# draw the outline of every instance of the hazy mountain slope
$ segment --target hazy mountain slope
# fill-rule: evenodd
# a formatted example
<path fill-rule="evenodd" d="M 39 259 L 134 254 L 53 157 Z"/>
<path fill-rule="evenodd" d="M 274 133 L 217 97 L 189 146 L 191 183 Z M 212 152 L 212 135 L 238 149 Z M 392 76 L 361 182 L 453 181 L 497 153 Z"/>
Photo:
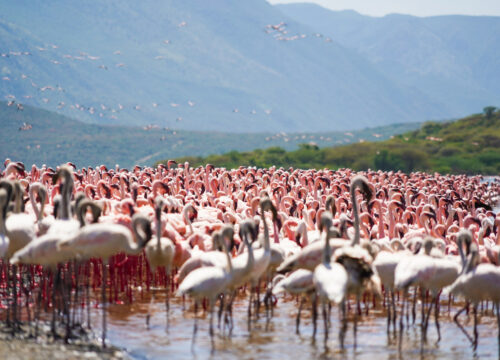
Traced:
<path fill-rule="evenodd" d="M 263 0 L 233 1 L 225 0 L 149 1 L 113 0 L 62 1 L 21 0 L 0 3 L 0 21 L 4 43 L 0 44 L 0 52 L 31 51 L 31 56 L 0 57 L 0 72 L 11 80 L 0 82 L 1 94 L 14 94 L 18 100 L 56 110 L 83 120 L 102 123 L 143 124 L 152 122 L 187 129 L 210 130 L 257 131 L 327 130 L 361 128 L 367 126 L 448 116 L 449 110 L 420 91 L 403 86 L 389 79 L 360 55 L 336 43 L 311 36 L 313 30 L 285 17 L 281 12 Z M 265 31 L 268 24 L 277 24 L 284 20 L 289 35 L 308 34 L 306 38 L 295 41 L 280 41 Z M 66 91 L 43 93 L 50 102 L 44 103 L 29 81 L 20 81 L 22 72 L 40 86 L 57 84 Z M 70 109 L 69 104 L 84 105 L 84 110 Z M 57 110 L 57 103 L 65 102 L 65 107 Z M 23 95 L 32 95 L 33 99 L 22 99 Z M 39 52 L 36 46 L 48 49 Z"/>
<path fill-rule="evenodd" d="M 70 160 L 79 166 L 95 166 L 101 163 L 112 167 L 116 164 L 127 167 L 137 164 L 150 165 L 160 159 L 192 155 L 197 156 L 212 153 L 221 153 L 233 150 L 243 151 L 274 146 L 280 146 L 290 150 L 295 149 L 301 143 L 314 143 L 322 147 L 357 142 L 361 140 L 383 140 L 394 134 L 417 128 L 419 123 L 409 123 L 349 132 L 295 133 L 252 133 L 242 134 L 177 130 L 170 130 L 160 127 L 153 127 L 107 126 L 83 123 L 53 112 L 25 105 L 24 110 L 17 110 L 15 105 L 7 106 L 6 102 L 0 101 L 0 126 L 3 135 L 0 144 L 0 160 L 7 158 L 24 162 L 28 167 L 32 164 L 55 166 Z"/>
<path fill-rule="evenodd" d="M 439 16 L 422 18 L 404 15 L 390 15 L 380 18 L 364 16 L 352 11 L 332 11 L 313 4 L 288 4 L 276 6 L 283 12 L 294 19 L 314 27 L 318 31 L 330 37 L 344 46 L 357 51 L 367 58 L 389 77 L 408 86 L 412 86 L 429 95 L 435 100 L 447 105 L 451 116 L 474 112 L 488 104 L 497 102 L 500 95 L 500 84 L 496 80 L 500 74 L 500 50 L 497 45 L 500 41 L 500 17 L 470 16 Z"/>
<path fill-rule="evenodd" d="M 479 113 L 453 122 L 425 122 L 421 128 L 396 136 L 384 141 L 374 142 L 370 141 L 342 146 L 321 148 L 305 144 L 295 151 L 287 151 L 277 147 L 246 152 L 233 152 L 225 154 L 202 157 L 184 157 L 176 160 L 181 161 L 189 161 L 193 167 L 210 163 L 217 167 L 233 168 L 237 166 L 278 167 L 312 168 L 321 169 L 328 168 L 335 169 L 348 167 L 357 171 L 371 169 L 389 171 L 400 170 L 407 173 L 414 171 L 422 171 L 473 175 L 477 174 L 492 175 L 498 174 L 500 170 L 500 110 L 488 116 Z"/>

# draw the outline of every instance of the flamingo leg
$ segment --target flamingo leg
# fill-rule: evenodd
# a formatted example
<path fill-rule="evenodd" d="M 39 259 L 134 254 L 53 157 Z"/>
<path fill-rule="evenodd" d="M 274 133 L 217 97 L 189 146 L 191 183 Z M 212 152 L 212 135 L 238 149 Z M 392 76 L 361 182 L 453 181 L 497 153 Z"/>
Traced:
<path fill-rule="evenodd" d="M 357 346 L 357 326 L 358 322 L 359 312 L 355 311 L 354 316 L 353 332 L 354 336 L 354 348 L 358 347 Z M 361 296 L 357 295 L 357 302 L 359 306 L 360 301 L 360 297 Z"/>
<path fill-rule="evenodd" d="M 437 341 L 438 343 L 441 339 L 441 336 L 439 320 L 439 316 L 440 306 L 439 301 L 440 295 L 438 294 L 435 301 L 435 313 L 434 311 L 435 317 L 435 322 L 438 335 L 438 337 Z"/>
<path fill-rule="evenodd" d="M 256 292 L 256 308 L 255 313 L 256 319 L 259 319 L 260 308 L 261 304 L 260 299 L 260 281 L 261 280 L 257 281 Z"/>
<path fill-rule="evenodd" d="M 224 293 L 219 296 L 220 302 L 218 314 L 218 327 L 220 331 L 220 329 L 222 315 L 224 311 L 225 301 L 224 297 L 225 297 Z"/>
<path fill-rule="evenodd" d="M 317 316 L 318 318 L 317 310 L 317 306 L 318 298 L 316 293 L 313 294 L 312 303 L 312 309 L 313 327 L 313 333 L 312 337 L 314 340 L 316 335 L 317 329 Z"/>
<path fill-rule="evenodd" d="M 87 327 L 90 331 L 91 327 L 91 315 L 90 306 L 91 308 L 90 299 L 90 277 L 88 276 L 86 276 L 85 293 L 86 291 L 85 297 L 86 297 L 87 317 Z M 90 264 L 87 265 L 85 265 L 90 267 Z"/>
<path fill-rule="evenodd" d="M 434 296 L 428 308 L 424 318 L 422 321 L 423 321 L 422 330 L 422 338 L 424 343 L 428 342 L 427 341 L 427 331 L 429 319 L 431 312 L 435 302 L 434 301 Z"/>
<path fill-rule="evenodd" d="M 346 306 L 346 300 L 344 299 L 340 305 L 341 309 L 341 317 L 342 317 L 341 321 L 342 325 L 339 334 L 339 338 L 342 350 L 344 347 L 344 342 L 345 336 L 347 329 L 347 325 Z"/>
<path fill-rule="evenodd" d="M 497 320 L 498 334 L 498 356 L 500 359 L 500 303 L 498 302 L 495 303 Z"/>
<path fill-rule="evenodd" d="M 300 333 L 300 329 L 299 331 L 300 326 L 300 322 L 301 312 L 303 305 L 304 301 L 304 297 L 302 296 L 301 296 L 298 310 L 296 318 L 296 334 L 299 335 Z"/>
<path fill-rule="evenodd" d="M 465 335 L 470 342 L 473 343 L 473 340 L 462 325 L 460 323 L 458 319 L 460 314 L 465 311 L 466 311 L 468 307 L 468 302 L 465 306 L 456 313 L 453 319 L 459 328 Z"/>
<path fill-rule="evenodd" d="M 150 301 L 148 305 L 148 309 L 146 317 L 146 326 L 148 330 L 150 327 L 151 309 L 152 303 L 153 305 L 155 294 L 153 289 L 151 292 L 152 293 L 151 296 Z"/>
<path fill-rule="evenodd" d="M 18 309 L 17 305 L 18 301 L 17 284 L 17 265 L 13 265 L 12 267 L 13 279 L 13 328 L 12 326 L 13 333 L 15 332 L 19 325 L 18 316 Z"/>
<path fill-rule="evenodd" d="M 388 295 L 389 294 L 384 294 L 384 307 L 386 307 L 387 315 L 387 329 L 386 329 L 388 337 L 390 333 L 390 328 L 392 321 L 392 313 L 391 304 L 387 303 L 389 302 L 386 303 L 386 298 Z"/>
<path fill-rule="evenodd" d="M 169 276 L 167 274 L 166 279 L 166 298 L 165 302 L 166 310 L 166 330 L 168 333 L 169 327 L 169 319 L 170 301 L 169 280 Z"/>
<path fill-rule="evenodd" d="M 324 326 L 324 344 L 325 350 L 327 347 L 329 329 L 328 324 L 327 309 L 327 305 L 325 300 L 323 300 L 322 303 L 322 311 Z"/>
<path fill-rule="evenodd" d="M 477 322 L 477 318 L 478 308 L 476 304 L 474 307 L 474 328 L 473 332 L 474 336 L 473 345 L 473 349 L 474 351 L 477 350 L 478 342 L 478 335 Z"/>
<path fill-rule="evenodd" d="M 250 292 L 248 306 L 248 316 L 247 323 L 248 331 L 252 330 L 251 329 L 251 322 L 252 310 L 253 292 L 253 286 L 250 286 Z"/>
<path fill-rule="evenodd" d="M 416 318 L 416 304 L 418 288 L 417 290 L 415 287 L 414 291 L 412 307 L 412 324 L 415 324 Z"/>
<path fill-rule="evenodd" d="M 396 331 L 397 313 L 395 299 L 395 295 L 394 290 L 391 290 L 391 298 L 392 314 L 392 318 L 394 335 L 396 335 Z"/>
<path fill-rule="evenodd" d="M 155 293 L 154 289 L 151 289 L 151 296 L 150 301 L 148 305 L 148 309 L 146 317 L 146 326 L 148 330 L 150 327 L 151 309 L 152 304 L 154 303 Z M 154 269 L 153 272 L 153 284 L 156 284 L 156 269 Z"/>
<path fill-rule="evenodd" d="M 106 293 L 107 271 L 107 260 L 103 260 L 102 263 L 102 289 L 101 288 L 102 294 L 102 346 L 104 349 L 106 346 L 106 320 L 107 315 L 106 310 Z"/>
<path fill-rule="evenodd" d="M 332 306 L 330 302 L 328 302 L 328 325 L 330 329 L 331 325 L 331 320 L 330 322 L 331 316 L 331 310 Z"/>
<path fill-rule="evenodd" d="M 403 334 L 404 326 L 403 321 L 405 313 L 405 309 L 406 305 L 405 306 L 407 294 L 406 290 L 404 290 L 403 293 L 402 308 L 401 308 L 402 313 L 401 313 L 399 325 L 400 327 L 399 337 L 398 346 L 398 351 L 401 352 L 402 348 Z M 408 317 L 407 320 L 408 322 Z"/>
<path fill-rule="evenodd" d="M 210 299 L 209 300 L 208 299 L 209 303 L 210 318 L 209 323 L 210 321 L 209 328 L 209 333 L 211 341 L 211 346 L 212 352 L 215 348 L 214 336 L 213 321 L 213 315 L 214 301 Z"/>
<path fill-rule="evenodd" d="M 233 302 L 236 296 L 236 290 L 234 290 L 230 295 L 229 300 L 227 304 L 226 314 L 225 317 L 225 321 L 228 325 L 229 329 L 229 336 L 231 336 L 233 328 L 232 310 Z"/>
<path fill-rule="evenodd" d="M 197 331 L 198 330 L 197 319 L 198 302 L 199 301 L 195 300 L 194 309 L 194 321 L 193 334 L 191 346 L 191 351 L 194 352 L 194 348 Z"/>
<path fill-rule="evenodd" d="M 53 335 L 54 339 L 55 338 L 57 337 L 56 326 L 56 291 L 59 284 L 60 276 L 60 270 L 61 272 L 60 266 L 57 271 L 56 279 L 55 280 L 52 287 L 52 314 L 51 331 Z"/>

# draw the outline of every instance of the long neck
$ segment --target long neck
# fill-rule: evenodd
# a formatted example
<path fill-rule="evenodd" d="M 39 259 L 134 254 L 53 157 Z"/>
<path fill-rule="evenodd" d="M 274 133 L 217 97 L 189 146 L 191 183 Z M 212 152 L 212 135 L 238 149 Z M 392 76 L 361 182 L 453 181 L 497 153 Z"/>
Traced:
<path fill-rule="evenodd" d="M 42 190 L 44 191 L 39 192 L 40 204 L 40 208 L 39 213 L 40 217 L 39 220 L 42 220 L 44 216 L 45 202 L 46 204 L 47 197 L 47 193 L 45 189 Z"/>
<path fill-rule="evenodd" d="M 139 254 L 142 250 L 146 243 L 147 242 L 145 237 L 138 231 L 138 227 L 139 223 L 140 222 L 137 221 L 133 222 L 132 227 L 134 234 L 138 242 L 130 241 L 128 245 L 129 247 L 129 251 L 133 254 Z"/>
<path fill-rule="evenodd" d="M 71 177 L 66 177 L 65 181 L 64 182 L 62 195 L 61 202 L 61 219 L 65 220 L 70 218 L 70 199 L 73 187 L 72 179 L 69 178 Z"/>
<path fill-rule="evenodd" d="M 162 226 L 161 216 L 161 212 L 158 208 L 156 211 L 156 222 L 157 246 L 157 250 L 160 250 L 161 246 Z"/>
<path fill-rule="evenodd" d="M 307 226 L 303 226 L 302 229 L 302 237 L 301 246 L 303 247 L 308 245 L 309 243 L 308 235 Z"/>
<path fill-rule="evenodd" d="M 0 234 L 6 234 L 5 220 L 4 215 L 4 203 L 2 202 L 0 202 Z M 0 200 L 5 200 L 6 203 L 7 201 L 7 199 L 3 197 Z"/>
<path fill-rule="evenodd" d="M 389 212 L 389 236 L 391 236 L 391 238 L 395 238 L 396 236 L 396 231 L 395 226 L 396 228 L 396 224 L 393 207 L 389 204 L 388 208 Z"/>
<path fill-rule="evenodd" d="M 39 210 L 35 199 L 34 192 L 36 188 L 36 187 L 32 185 L 30 188 L 29 192 L 29 196 L 32 207 L 37 219 L 37 221 L 40 221 L 42 219 L 41 212 L 43 209 L 43 205 L 41 202 L 41 209 Z"/>
<path fill-rule="evenodd" d="M 457 240 L 457 244 L 459 253 L 461 260 L 462 266 L 465 266 L 466 261 L 466 257 L 463 250 L 464 238 L 460 233 Z"/>
<path fill-rule="evenodd" d="M 360 240 L 360 232 L 359 213 L 358 206 L 356 198 L 356 188 L 354 185 L 351 189 L 351 196 L 353 212 L 355 234 L 351 244 L 352 246 L 357 245 L 359 244 Z"/>
<path fill-rule="evenodd" d="M 190 230 L 190 234 L 193 234 L 194 232 L 192 225 L 192 223 L 189 217 L 189 211 L 187 208 L 184 212 L 184 214 L 185 222 L 187 223 Z"/>
<path fill-rule="evenodd" d="M 22 208 L 22 204 L 23 198 L 21 186 L 19 183 L 16 183 L 14 187 L 15 195 L 15 200 L 14 213 L 17 213 L 15 214 L 21 213 Z"/>
<path fill-rule="evenodd" d="M 84 227 L 86 225 L 85 220 L 85 216 L 87 209 L 87 204 L 84 204 L 80 206 L 78 210 L 77 215 L 80 225 L 80 227 Z"/>
<path fill-rule="evenodd" d="M 382 205 L 380 202 L 378 205 L 379 218 L 378 231 L 378 238 L 381 239 L 385 237 L 384 215 L 382 211 Z"/>
<path fill-rule="evenodd" d="M 323 260 L 324 264 L 329 264 L 331 259 L 331 250 L 329 240 L 330 236 L 329 235 L 329 230 L 327 230 L 325 234 L 325 244 L 323 254 Z"/>
<path fill-rule="evenodd" d="M 126 195 L 125 188 L 125 182 L 122 180 L 120 180 L 120 197 L 122 201 L 124 199 Z"/>
<path fill-rule="evenodd" d="M 248 234 L 245 232 L 243 236 L 244 236 L 244 242 L 247 248 L 248 252 L 247 262 L 245 268 L 245 273 L 246 273 L 250 272 L 253 266 L 254 260 L 253 248 L 252 247 L 248 240 Z"/>
<path fill-rule="evenodd" d="M 270 245 L 269 232 L 268 225 L 266 220 L 264 211 L 262 211 L 262 213 L 261 217 L 263 222 L 264 230 L 264 249 L 266 250 L 270 250 Z"/>

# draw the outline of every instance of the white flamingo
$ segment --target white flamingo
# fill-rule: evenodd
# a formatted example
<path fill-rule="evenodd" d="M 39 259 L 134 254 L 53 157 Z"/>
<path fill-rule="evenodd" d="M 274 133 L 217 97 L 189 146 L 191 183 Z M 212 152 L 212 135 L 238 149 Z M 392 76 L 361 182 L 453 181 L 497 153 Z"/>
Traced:
<path fill-rule="evenodd" d="M 141 214 L 135 214 L 132 219 L 132 229 L 139 242 L 135 243 L 131 233 L 127 227 L 118 224 L 102 223 L 91 224 L 80 229 L 75 237 L 63 239 L 59 244 L 58 248 L 62 250 L 70 250 L 82 258 L 101 258 L 103 263 L 102 293 L 103 327 L 102 346 L 105 347 L 106 329 L 106 293 L 105 288 L 107 280 L 107 266 L 109 257 L 119 253 L 124 253 L 134 255 L 140 254 L 143 249 L 151 238 L 152 233 L 149 219 Z"/>
<path fill-rule="evenodd" d="M 198 303 L 202 298 L 207 298 L 209 303 L 210 321 L 209 332 L 213 348 L 214 343 L 213 337 L 214 333 L 213 328 L 213 312 L 214 304 L 218 295 L 224 292 L 230 283 L 232 275 L 232 265 L 231 258 L 222 237 L 221 232 L 215 233 L 216 241 L 224 247 L 227 259 L 227 263 L 225 267 L 213 266 L 205 267 L 196 269 L 188 274 L 184 280 L 179 286 L 177 293 L 178 296 L 188 295 L 195 300 L 195 319 L 193 333 L 192 346 L 194 346 L 197 330 L 197 317 L 196 315 Z"/>
<path fill-rule="evenodd" d="M 10 240 L 7 256 L 9 259 L 17 250 L 21 249 L 31 242 L 35 237 L 35 225 L 33 217 L 22 212 L 23 192 L 20 182 L 16 181 L 13 184 L 13 195 L 15 198 L 14 213 L 7 217 L 5 224 L 8 236 Z"/>
<path fill-rule="evenodd" d="M 298 269 L 287 276 L 279 275 L 274 279 L 274 281 L 278 280 L 273 287 L 272 294 L 277 295 L 286 291 L 292 295 L 300 296 L 300 301 L 296 319 L 296 333 L 299 334 L 301 312 L 306 296 L 310 295 L 315 289 L 313 278 L 313 272 L 305 269 Z"/>
<path fill-rule="evenodd" d="M 54 234 L 58 234 L 62 237 L 70 238 L 80 229 L 80 223 L 76 220 L 72 218 L 71 209 L 71 196 L 73 191 L 74 183 L 72 172 L 72 168 L 70 166 L 64 165 L 57 171 L 53 178 L 54 185 L 62 177 L 62 186 L 60 202 L 58 209 L 59 218 L 54 221 L 46 233 Z"/>
<path fill-rule="evenodd" d="M 430 291 L 432 296 L 432 301 L 427 313 L 425 315 L 425 304 L 423 300 L 422 305 L 422 340 L 426 342 L 426 334 L 428 321 L 431 310 L 434 305 L 435 309 L 435 319 L 439 342 L 441 338 L 439 322 L 439 294 L 441 289 L 453 283 L 456 279 L 460 272 L 460 264 L 453 259 L 447 258 L 440 258 L 431 256 L 431 252 L 434 245 L 434 241 L 431 237 L 424 240 L 424 253 L 420 253 L 406 259 L 398 264 L 395 270 L 395 287 L 406 290 L 409 286 L 421 286 L 422 288 Z"/>
<path fill-rule="evenodd" d="M 459 315 L 467 309 L 467 303 L 454 317 L 454 321 L 472 343 L 474 349 L 476 349 L 478 344 L 477 317 L 477 306 L 480 301 L 489 300 L 493 301 L 497 310 L 497 320 L 499 329 L 498 342 L 500 355 L 500 310 L 499 306 L 500 300 L 500 267 L 494 266 L 493 264 L 481 263 L 477 244 L 471 243 L 470 252 L 467 262 L 464 266 L 460 276 L 448 287 L 444 291 L 445 294 L 451 294 L 464 297 L 468 302 L 472 303 L 474 310 L 474 325 L 473 338 L 470 337 L 458 320 Z"/>
<path fill-rule="evenodd" d="M 325 344 L 328 338 L 328 320 L 326 306 L 327 303 L 332 302 L 339 304 L 343 304 L 341 309 L 345 320 L 345 306 L 344 301 L 347 291 L 348 275 L 344 267 L 340 264 L 336 262 L 331 263 L 331 252 L 330 241 L 332 220 L 330 213 L 326 212 L 322 214 L 320 226 L 321 231 L 326 231 L 325 242 L 323 250 L 323 262 L 314 268 L 313 281 L 316 291 L 317 296 L 322 303 L 324 326 L 325 336 L 324 334 Z M 315 337 L 317 312 L 316 309 L 316 298 L 313 305 L 314 327 L 313 337 Z"/>
<path fill-rule="evenodd" d="M 162 196 L 158 195 L 155 202 L 156 237 L 156 241 L 149 241 L 145 248 L 145 253 L 153 273 L 156 274 L 157 267 L 164 267 L 167 276 L 166 293 L 166 302 L 167 320 L 168 322 L 169 300 L 169 284 L 168 279 L 170 275 L 172 262 L 175 254 L 175 246 L 171 239 L 162 237 L 162 233 L 163 229 L 161 217 L 162 212 L 166 204 Z M 146 322 L 149 325 L 150 316 L 149 307 Z M 151 299 L 152 303 L 154 299 L 154 291 Z"/>

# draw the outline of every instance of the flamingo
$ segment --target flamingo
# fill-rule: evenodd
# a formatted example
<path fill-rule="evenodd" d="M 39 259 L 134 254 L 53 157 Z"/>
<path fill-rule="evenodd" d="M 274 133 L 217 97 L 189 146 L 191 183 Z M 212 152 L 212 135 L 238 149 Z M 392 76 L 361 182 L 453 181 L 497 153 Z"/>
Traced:
<path fill-rule="evenodd" d="M 73 175 L 73 171 L 71 167 L 63 164 L 54 176 L 53 181 L 55 184 L 62 176 L 62 187 L 60 203 L 58 209 L 59 219 L 55 220 L 50 227 L 47 232 L 51 234 L 59 234 L 62 236 L 70 238 L 78 231 L 80 224 L 76 219 L 72 219 L 70 199 L 73 191 L 74 184 Z"/>
<path fill-rule="evenodd" d="M 34 182 L 36 183 L 31 184 L 29 191 L 29 195 L 33 210 L 35 213 L 37 220 L 37 232 L 36 232 L 38 236 L 44 235 L 48 230 L 54 221 L 54 216 L 45 216 L 44 212 L 45 204 L 47 200 L 47 190 L 45 186 L 38 182 Z M 40 208 L 36 207 L 35 193 L 37 194 L 40 202 Z"/>
<path fill-rule="evenodd" d="M 23 200 L 21 184 L 17 180 L 12 184 L 13 188 L 13 193 L 15 200 L 14 213 L 7 217 L 5 224 L 7 230 L 7 234 L 10 240 L 7 256 L 9 258 L 18 250 L 24 247 L 35 238 L 35 224 L 33 218 L 29 214 L 21 213 Z"/>
<path fill-rule="evenodd" d="M 254 248 L 250 245 L 249 236 L 253 242 L 258 237 L 258 227 L 253 220 L 245 220 L 240 224 L 239 235 L 242 238 L 247 251 L 239 255 L 232 260 L 233 273 L 228 286 L 228 290 L 232 292 L 227 308 L 231 322 L 230 327 L 230 331 L 232 331 L 232 307 L 236 294 L 237 289 L 241 287 L 251 279 L 252 274 L 252 270 L 254 266 Z M 248 308 L 248 327 L 250 327 L 251 307 L 251 302 L 249 299 Z"/>
<path fill-rule="evenodd" d="M 268 197 L 264 197 L 260 199 L 261 218 L 264 230 L 263 241 L 263 248 L 256 249 L 253 254 L 254 260 L 249 280 L 251 284 L 250 298 L 249 302 L 252 303 L 253 299 L 254 291 L 258 286 L 259 281 L 262 276 L 268 269 L 271 259 L 271 249 L 269 235 L 269 230 L 265 214 L 266 211 L 271 211 L 273 218 L 273 224 L 277 216 L 277 212 L 270 198 Z M 260 301 L 258 293 L 257 296 L 257 307 L 256 311 L 258 316 L 259 307 Z M 251 316 L 250 311 L 248 316 Z"/>
<path fill-rule="evenodd" d="M 387 314 L 387 331 L 389 334 L 391 322 L 395 333 L 396 329 L 396 321 L 397 313 L 396 311 L 394 281 L 395 277 L 395 270 L 398 264 L 414 254 L 408 251 L 399 239 L 394 239 L 390 244 L 397 244 L 400 251 L 394 252 L 384 250 L 379 252 L 373 262 L 373 267 L 378 275 L 385 290 L 390 294 L 391 300 L 390 306 L 388 307 Z"/>
<path fill-rule="evenodd" d="M 331 229 L 332 221 L 330 213 L 326 212 L 322 214 L 320 226 L 320 231 L 326 231 L 325 242 L 323 252 L 323 262 L 314 268 L 313 278 L 313 282 L 316 290 L 317 296 L 322 303 L 324 326 L 325 336 L 324 334 L 325 347 L 328 337 L 328 322 L 326 304 L 332 302 L 338 304 L 342 304 L 343 322 L 345 322 L 345 306 L 344 301 L 347 291 L 348 275 L 344 267 L 340 264 L 336 262 L 331 262 L 330 236 L 332 235 Z M 313 305 L 314 319 L 314 324 L 316 324 L 316 304 Z M 316 331 L 316 325 L 314 325 L 314 331 L 313 338 Z M 343 348 L 343 339 L 341 336 L 341 343 Z M 314 303 L 317 303 L 315 298 Z"/>
<path fill-rule="evenodd" d="M 373 259 L 370 253 L 365 248 L 360 245 L 360 236 L 359 213 L 355 190 L 359 189 L 366 196 L 369 203 L 372 196 L 372 191 L 367 180 L 364 176 L 358 175 L 351 180 L 350 191 L 354 221 L 354 236 L 349 246 L 340 247 L 333 253 L 333 260 L 343 265 L 348 275 L 347 290 L 347 294 L 355 294 L 358 305 L 362 292 L 369 287 L 378 295 L 381 293 L 380 286 L 380 280 L 373 270 L 372 265 Z M 355 311 L 353 328 L 354 334 L 354 345 L 356 348 L 357 334 L 358 311 Z M 347 324 L 345 321 L 340 334 L 342 347 Z"/>
<path fill-rule="evenodd" d="M 197 330 L 197 319 L 196 315 L 198 302 L 204 298 L 208 298 L 208 303 L 210 315 L 210 323 L 209 332 L 211 339 L 212 347 L 214 347 L 213 314 L 213 309 L 215 301 L 218 295 L 224 291 L 230 283 L 232 275 L 232 264 L 230 255 L 224 241 L 223 242 L 221 233 L 217 233 L 215 241 L 222 245 L 226 254 L 227 262 L 225 267 L 213 266 L 205 267 L 196 269 L 188 274 L 184 280 L 179 286 L 176 296 L 190 295 L 195 301 L 195 319 L 193 331 L 192 349 L 194 346 Z"/>
<path fill-rule="evenodd" d="M 439 310 L 438 306 L 439 296 L 441 289 L 453 283 L 460 272 L 460 264 L 456 261 L 452 259 L 435 257 L 431 256 L 431 251 L 434 245 L 434 239 L 430 238 L 425 238 L 424 243 L 425 253 L 413 256 L 398 264 L 395 270 L 395 284 L 397 288 L 406 290 L 409 286 L 418 285 L 431 292 L 432 298 L 431 304 L 429 308 L 426 316 L 424 312 L 424 303 L 422 303 L 422 340 L 426 342 L 426 335 L 428 320 L 432 307 L 435 306 L 435 319 L 439 342 L 441 338 L 439 320 Z"/>
<path fill-rule="evenodd" d="M 311 295 L 315 289 L 313 281 L 313 272 L 305 269 L 298 269 L 291 273 L 286 277 L 279 275 L 274 278 L 279 280 L 273 287 L 272 294 L 277 295 L 285 291 L 293 295 L 300 296 L 300 301 L 296 319 L 296 333 L 299 334 L 301 312 L 303 305 L 306 296 Z"/>
<path fill-rule="evenodd" d="M 162 225 L 161 214 L 166 204 L 162 196 L 158 195 L 155 202 L 156 234 L 156 242 L 149 242 L 145 248 L 145 253 L 154 274 L 155 274 L 158 267 L 164 267 L 168 278 L 171 271 L 171 267 L 175 253 L 175 245 L 169 238 L 161 237 L 163 227 Z M 169 300 L 169 285 L 167 279 L 166 290 L 166 304 L 167 320 L 168 322 Z M 148 314 L 146 320 L 147 325 L 149 326 L 150 315 L 148 310 Z M 154 296 L 154 291 L 150 301 L 153 302 Z"/>
<path fill-rule="evenodd" d="M 150 222 L 148 218 L 141 214 L 135 214 L 132 219 L 132 227 L 134 235 L 138 239 L 138 243 L 134 243 L 132 235 L 128 229 L 122 225 L 103 223 L 92 224 L 84 227 L 72 238 L 65 238 L 58 244 L 58 248 L 62 250 L 70 250 L 79 256 L 85 258 L 101 258 L 103 262 L 102 297 L 102 346 L 106 348 L 106 295 L 105 288 L 107 279 L 106 277 L 108 260 L 111 256 L 122 252 L 127 254 L 138 255 L 151 239 L 152 234 Z"/>
<path fill-rule="evenodd" d="M 499 353 L 500 355 L 500 310 L 499 306 L 500 300 L 500 268 L 491 264 L 480 264 L 479 251 L 476 243 L 472 243 L 470 247 L 470 253 L 467 261 L 464 265 L 461 273 L 453 283 L 443 291 L 446 294 L 450 294 L 464 297 L 468 302 L 472 303 L 474 310 L 474 328 L 473 337 L 470 337 L 458 320 L 460 314 L 467 309 L 467 305 L 458 311 L 453 320 L 471 342 L 474 350 L 477 349 L 478 343 L 477 318 L 477 307 L 479 302 L 485 300 L 489 300 L 493 301 L 497 310 L 497 323 L 499 330 L 498 341 Z"/>

